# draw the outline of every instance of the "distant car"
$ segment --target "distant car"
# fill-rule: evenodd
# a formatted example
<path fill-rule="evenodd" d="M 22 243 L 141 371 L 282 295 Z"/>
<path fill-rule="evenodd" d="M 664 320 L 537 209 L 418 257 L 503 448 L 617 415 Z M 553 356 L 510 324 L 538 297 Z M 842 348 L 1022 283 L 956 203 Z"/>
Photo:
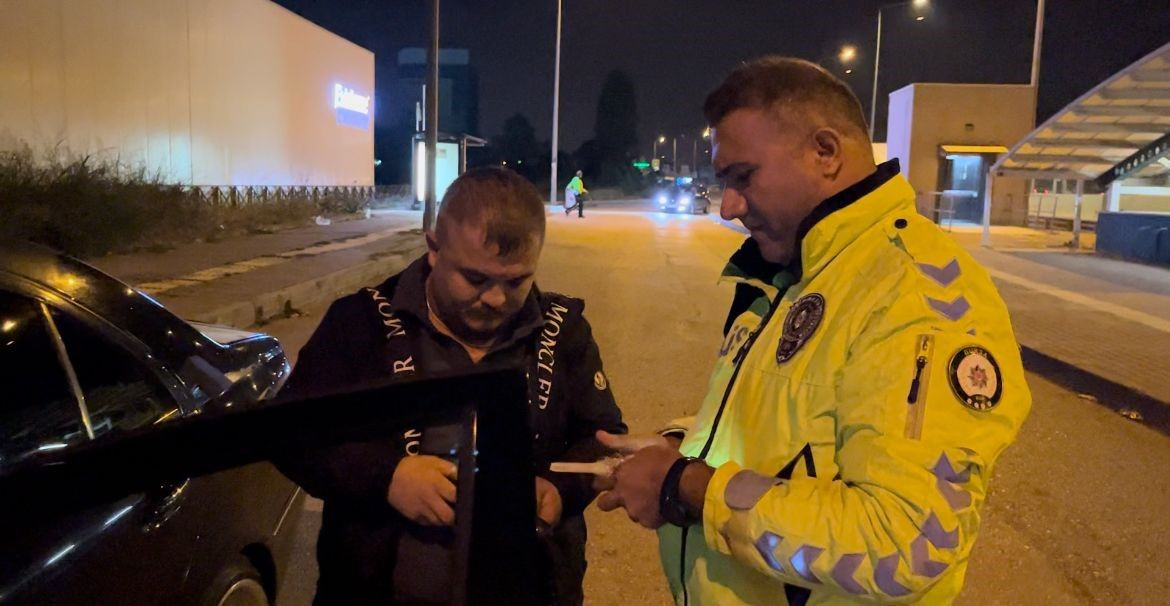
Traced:
<path fill-rule="evenodd" d="M 222 407 L 244 407 L 274 396 L 291 370 L 280 344 L 272 336 L 182 321 L 148 296 L 76 260 L 33 245 L 3 243 L 0 249 L 0 470 L 38 464 L 38 457 Z M 0 521 L 5 550 L 0 559 L 0 604 L 164 604 L 261 605 L 273 603 L 303 498 L 300 490 L 266 462 L 167 485 L 86 510 L 58 516 L 18 515 Z M 3 494 L 0 498 L 20 501 L 21 494 Z"/>
<path fill-rule="evenodd" d="M 710 201 L 705 187 L 699 187 L 692 183 L 687 182 L 663 187 L 655 193 L 655 201 L 660 211 L 699 214 L 709 214 Z"/>

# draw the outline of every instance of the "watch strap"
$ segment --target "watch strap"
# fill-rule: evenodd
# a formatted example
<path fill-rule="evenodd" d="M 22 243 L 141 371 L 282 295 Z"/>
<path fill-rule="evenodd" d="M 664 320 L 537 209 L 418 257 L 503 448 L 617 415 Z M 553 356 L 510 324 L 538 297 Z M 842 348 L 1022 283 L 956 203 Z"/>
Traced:
<path fill-rule="evenodd" d="M 660 514 L 665 521 L 680 527 L 685 527 L 698 522 L 697 518 L 692 513 L 680 496 L 680 484 L 682 475 L 686 467 L 692 463 L 703 461 L 695 457 L 681 457 L 672 464 L 665 476 L 659 494 L 659 500 Z"/>

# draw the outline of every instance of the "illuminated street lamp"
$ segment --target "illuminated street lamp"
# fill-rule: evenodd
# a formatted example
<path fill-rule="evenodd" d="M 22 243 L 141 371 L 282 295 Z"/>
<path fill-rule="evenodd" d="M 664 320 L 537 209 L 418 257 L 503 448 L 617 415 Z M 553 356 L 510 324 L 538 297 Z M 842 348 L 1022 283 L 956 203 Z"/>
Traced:
<path fill-rule="evenodd" d="M 857 56 L 857 48 L 851 45 L 847 45 L 842 47 L 838 54 L 838 59 L 843 66 L 845 66 L 844 73 L 850 75 L 853 71 L 851 65 Z"/>
<path fill-rule="evenodd" d="M 657 152 L 657 146 L 661 143 L 665 143 L 666 139 L 665 135 L 659 135 L 659 137 L 654 141 L 653 146 L 653 150 L 652 157 L 656 158 L 658 157 Z"/>

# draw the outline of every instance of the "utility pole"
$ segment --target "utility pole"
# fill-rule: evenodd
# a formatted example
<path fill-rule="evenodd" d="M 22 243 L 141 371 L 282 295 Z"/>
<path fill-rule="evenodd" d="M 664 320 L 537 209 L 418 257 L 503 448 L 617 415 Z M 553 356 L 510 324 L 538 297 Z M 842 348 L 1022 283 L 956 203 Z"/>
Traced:
<path fill-rule="evenodd" d="M 431 36 L 427 59 L 427 82 L 425 138 L 425 191 L 423 225 L 424 231 L 431 231 L 434 225 L 436 205 L 436 155 L 439 121 L 438 111 L 439 79 L 439 70 L 440 0 L 431 0 Z"/>
<path fill-rule="evenodd" d="M 562 0 L 557 0 L 556 44 L 555 57 L 552 133 L 551 140 L 550 189 L 549 204 L 556 204 L 558 191 L 557 181 L 558 177 L 558 142 L 559 120 L 559 99 L 561 52 L 562 10 Z"/>

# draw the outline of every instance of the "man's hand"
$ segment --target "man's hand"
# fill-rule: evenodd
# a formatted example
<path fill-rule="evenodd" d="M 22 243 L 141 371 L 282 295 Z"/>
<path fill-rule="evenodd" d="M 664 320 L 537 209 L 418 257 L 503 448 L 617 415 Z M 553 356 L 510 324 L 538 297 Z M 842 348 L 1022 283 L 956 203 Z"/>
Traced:
<path fill-rule="evenodd" d="M 454 524 L 454 512 L 451 505 L 455 503 L 456 495 L 456 488 L 453 482 L 456 477 L 457 468 L 455 464 L 440 458 L 428 455 L 406 456 L 397 464 L 387 495 L 388 502 L 406 518 L 418 524 L 434 526 L 450 526 Z"/>
<path fill-rule="evenodd" d="M 663 443 L 648 446 L 627 457 L 625 461 L 615 470 L 609 490 L 598 497 L 598 507 L 604 511 L 610 511 L 623 506 L 631 520 L 647 528 L 655 529 L 663 524 L 660 512 L 659 494 L 666 474 L 673 463 L 682 456 L 677 450 L 665 444 L 665 439 L 658 437 Z"/>
<path fill-rule="evenodd" d="M 619 434 L 612 434 L 603 430 L 598 430 L 595 435 L 596 439 L 604 446 L 615 451 L 621 455 L 627 457 L 647 447 L 656 446 L 671 448 L 677 451 L 678 443 L 656 434 L 641 435 L 635 436 Z M 613 489 L 615 476 L 612 475 L 608 477 L 595 476 L 593 482 L 593 489 L 597 491 L 604 491 Z"/>
<path fill-rule="evenodd" d="M 536 509 L 538 518 L 554 528 L 559 523 L 563 510 L 563 502 L 558 490 L 550 481 L 537 475 L 535 479 Z"/>

